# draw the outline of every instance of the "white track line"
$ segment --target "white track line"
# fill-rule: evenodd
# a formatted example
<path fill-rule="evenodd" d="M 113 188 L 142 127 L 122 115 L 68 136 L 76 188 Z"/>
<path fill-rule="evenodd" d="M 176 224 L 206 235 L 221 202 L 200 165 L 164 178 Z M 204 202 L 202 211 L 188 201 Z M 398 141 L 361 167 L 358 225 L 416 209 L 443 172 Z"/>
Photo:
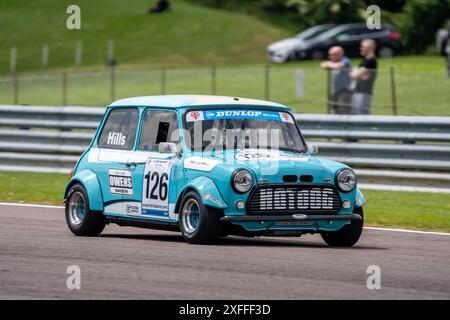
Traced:
<path fill-rule="evenodd" d="M 415 230 L 402 229 L 390 228 L 369 227 L 364 227 L 364 229 L 382 231 L 400 232 L 407 233 L 427 234 L 432 235 L 439 235 L 450 236 L 450 233 L 440 232 L 423 231 Z"/>
<path fill-rule="evenodd" d="M 392 228 L 387 228 L 369 227 L 365 227 L 363 228 L 368 230 L 389 231 L 394 232 L 413 233 L 422 234 L 439 235 L 450 236 L 450 233 L 440 232 L 423 231 L 415 230 L 400 229 Z M 32 204 L 11 203 L 7 203 L 1 202 L 0 203 L 1 206 L 7 206 L 28 207 L 44 208 L 57 209 L 62 209 L 65 207 L 63 206 L 48 205 Z"/>
<path fill-rule="evenodd" d="M 425 187 L 409 186 L 400 186 L 381 184 L 364 184 L 362 183 L 357 185 L 364 191 L 365 190 L 387 191 L 402 192 L 414 192 L 435 193 L 450 193 L 450 188 Z"/>
<path fill-rule="evenodd" d="M 16 203 L 10 203 L 0 202 L 0 205 L 5 206 L 11 206 L 24 207 L 28 207 L 45 208 L 56 209 L 60 209 L 64 208 L 64 206 L 48 205 L 34 204 Z"/>

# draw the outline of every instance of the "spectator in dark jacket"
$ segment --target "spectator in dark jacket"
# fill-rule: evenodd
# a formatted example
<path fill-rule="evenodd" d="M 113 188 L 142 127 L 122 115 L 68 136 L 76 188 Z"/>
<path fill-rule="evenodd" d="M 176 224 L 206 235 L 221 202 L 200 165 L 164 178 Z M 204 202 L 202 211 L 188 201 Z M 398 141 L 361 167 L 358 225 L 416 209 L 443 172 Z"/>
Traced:
<path fill-rule="evenodd" d="M 450 77 L 450 24 L 447 31 L 447 44 L 445 49 L 447 61 L 447 71 L 449 79 Z"/>
<path fill-rule="evenodd" d="M 363 59 L 357 68 L 350 73 L 351 78 L 354 80 L 353 84 L 352 109 L 352 114 L 370 114 L 371 104 L 373 93 L 373 88 L 377 74 L 377 60 L 375 54 L 376 44 L 374 40 L 370 39 L 366 39 L 361 42 L 361 46 L 360 48 Z"/>

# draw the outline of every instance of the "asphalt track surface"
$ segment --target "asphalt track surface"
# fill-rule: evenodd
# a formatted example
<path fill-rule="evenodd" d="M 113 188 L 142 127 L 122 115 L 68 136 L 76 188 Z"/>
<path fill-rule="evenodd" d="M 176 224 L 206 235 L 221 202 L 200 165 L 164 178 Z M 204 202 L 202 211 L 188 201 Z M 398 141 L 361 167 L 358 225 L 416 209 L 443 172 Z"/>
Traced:
<path fill-rule="evenodd" d="M 359 243 L 351 249 L 335 249 L 327 247 L 318 235 L 309 235 L 298 238 L 247 238 L 231 237 L 225 238 L 215 245 L 203 246 L 186 244 L 178 233 L 108 225 L 100 237 L 84 238 L 72 235 L 66 225 L 62 208 L 52 208 L 9 206 L 0 205 L 0 299 L 242 299 L 450 299 L 450 236 L 373 230 L 365 230 Z M 69 290 L 66 286 L 68 265 L 78 265 L 81 270 L 81 290 Z M 366 283 L 368 265 L 378 265 L 381 270 L 381 289 L 368 290 Z"/>

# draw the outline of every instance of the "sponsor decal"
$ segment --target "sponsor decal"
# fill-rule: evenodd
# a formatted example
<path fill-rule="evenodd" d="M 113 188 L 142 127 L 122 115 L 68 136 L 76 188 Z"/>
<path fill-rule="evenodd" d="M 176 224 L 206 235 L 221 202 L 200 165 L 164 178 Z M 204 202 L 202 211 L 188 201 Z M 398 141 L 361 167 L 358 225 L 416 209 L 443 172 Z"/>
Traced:
<path fill-rule="evenodd" d="M 126 141 L 126 136 L 124 135 L 120 132 L 109 132 L 107 142 L 108 145 L 116 145 L 121 146 L 125 145 Z"/>
<path fill-rule="evenodd" d="M 133 195 L 133 189 L 132 176 L 131 172 L 127 170 L 115 169 L 109 169 L 109 182 L 110 190 L 111 194 L 128 195 Z"/>
<path fill-rule="evenodd" d="M 122 202 L 117 202 L 107 205 L 104 210 L 105 214 L 119 215 L 136 216 L 140 216 L 141 214 L 141 205 L 139 202 L 129 201 L 126 201 Z"/>
<path fill-rule="evenodd" d="M 215 198 L 208 193 L 205 193 L 203 197 L 205 200 L 209 200 L 218 205 L 218 206 L 222 206 L 222 202 L 219 200 Z"/>
<path fill-rule="evenodd" d="M 247 151 L 241 152 L 235 155 L 236 160 L 240 161 L 263 160 L 273 161 L 274 160 L 283 160 L 302 161 L 304 162 L 309 161 L 308 157 L 298 154 L 291 154 L 283 152 L 266 150 L 249 150 Z"/>
<path fill-rule="evenodd" d="M 275 225 L 280 226 L 298 226 L 307 225 L 311 225 L 314 223 L 311 221 L 279 221 L 281 222 L 276 222 Z"/>
<path fill-rule="evenodd" d="M 216 166 L 221 163 L 221 161 L 199 157 L 189 157 L 184 160 L 184 167 L 185 169 L 189 169 L 209 172 L 210 171 Z"/>
<path fill-rule="evenodd" d="M 279 121 L 281 120 L 279 112 L 274 111 L 254 110 L 237 110 L 231 109 L 233 110 L 209 110 L 204 112 L 204 120 L 232 119 L 249 119 L 270 120 L 274 120 Z"/>
<path fill-rule="evenodd" d="M 129 215 L 140 215 L 141 213 L 141 209 L 140 205 L 136 204 L 128 203 L 124 203 L 125 211 L 126 214 Z"/>
<path fill-rule="evenodd" d="M 282 122 L 285 122 L 293 124 L 294 122 L 294 120 L 291 115 L 285 112 L 280 112 L 280 117 Z"/>
<path fill-rule="evenodd" d="M 186 121 L 190 122 L 206 120 L 233 119 L 245 119 L 268 120 L 281 121 L 290 123 L 294 123 L 294 120 L 290 114 L 284 112 L 280 112 L 268 110 L 250 110 L 248 109 L 244 110 L 227 109 L 225 110 L 218 110 L 196 111 L 191 111 L 187 113 L 186 117 Z"/>
<path fill-rule="evenodd" d="M 187 113 L 186 117 L 186 121 L 189 122 L 199 121 L 204 119 L 204 115 L 203 111 L 191 111 Z"/>

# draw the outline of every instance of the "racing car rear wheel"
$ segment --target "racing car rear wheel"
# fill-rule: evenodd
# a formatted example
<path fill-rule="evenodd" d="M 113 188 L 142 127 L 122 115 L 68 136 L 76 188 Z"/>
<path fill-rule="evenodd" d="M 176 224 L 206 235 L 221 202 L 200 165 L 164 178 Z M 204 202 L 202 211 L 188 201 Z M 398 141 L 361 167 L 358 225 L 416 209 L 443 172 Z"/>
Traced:
<path fill-rule="evenodd" d="M 360 220 L 351 220 L 350 224 L 346 225 L 341 229 L 337 231 L 329 232 L 322 232 L 321 235 L 323 239 L 329 246 L 334 247 L 350 247 L 354 245 L 359 239 L 361 235 L 363 227 L 364 217 L 362 208 L 355 208 L 354 213 L 360 215 L 362 219 Z"/>
<path fill-rule="evenodd" d="M 83 186 L 79 184 L 75 184 L 70 189 L 66 198 L 65 211 L 66 221 L 71 232 L 78 236 L 97 236 L 102 232 L 106 224 L 102 213 L 92 212 L 89 207 L 89 203 L 87 193 Z"/>
<path fill-rule="evenodd" d="M 183 237 L 187 242 L 195 244 L 205 244 L 213 242 L 220 236 L 221 232 L 220 215 L 220 211 L 216 209 L 203 205 L 201 198 L 195 191 L 189 191 L 183 198 L 180 208 L 179 224 Z"/>

